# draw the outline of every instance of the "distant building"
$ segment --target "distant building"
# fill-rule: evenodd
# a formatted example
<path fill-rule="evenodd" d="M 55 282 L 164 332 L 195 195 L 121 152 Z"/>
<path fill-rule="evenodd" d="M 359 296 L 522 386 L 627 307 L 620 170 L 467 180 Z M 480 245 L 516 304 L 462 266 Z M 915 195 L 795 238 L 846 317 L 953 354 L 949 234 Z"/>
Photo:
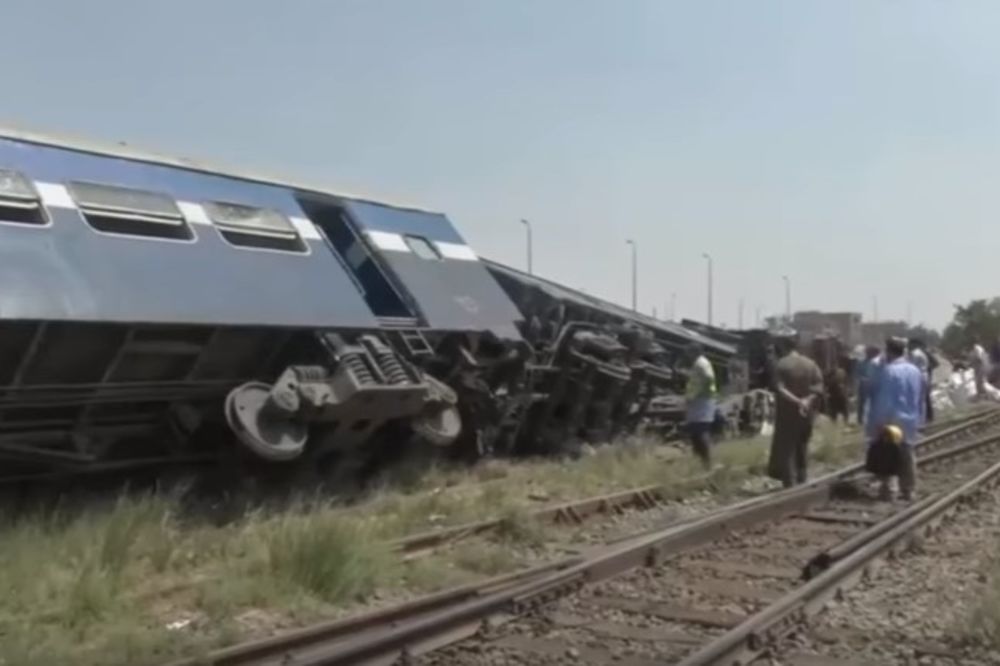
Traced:
<path fill-rule="evenodd" d="M 881 321 L 877 322 L 862 323 L 861 327 L 863 344 L 882 347 L 886 339 L 890 337 L 906 337 L 909 330 L 907 323 L 903 321 Z"/>
<path fill-rule="evenodd" d="M 862 314 L 853 312 L 836 312 L 803 311 L 794 313 L 791 324 L 792 328 L 798 331 L 803 342 L 807 342 L 821 335 L 832 335 L 840 339 L 842 343 L 850 347 L 860 344 L 862 340 Z"/>

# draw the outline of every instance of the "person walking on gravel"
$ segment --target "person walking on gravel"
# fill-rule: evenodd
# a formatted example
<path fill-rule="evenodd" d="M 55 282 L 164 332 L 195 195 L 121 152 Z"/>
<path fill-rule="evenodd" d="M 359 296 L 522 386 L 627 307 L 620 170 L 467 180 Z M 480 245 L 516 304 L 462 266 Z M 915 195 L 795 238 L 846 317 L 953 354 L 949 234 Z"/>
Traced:
<path fill-rule="evenodd" d="M 775 370 L 776 394 L 776 416 L 768 466 L 768 475 L 782 482 L 786 488 L 807 481 L 808 445 L 811 437 L 816 410 L 816 403 L 824 389 L 823 375 L 817 364 L 812 359 L 797 353 L 794 337 L 784 337 L 775 341 L 780 358 Z"/>
<path fill-rule="evenodd" d="M 900 497 L 905 501 L 912 500 L 916 485 L 916 466 L 914 447 L 918 439 L 918 432 L 924 418 L 925 400 L 924 387 L 926 380 L 924 374 L 906 358 L 906 341 L 899 338 L 893 338 L 887 341 L 885 351 L 885 361 L 875 374 L 872 390 L 870 415 L 866 425 L 866 439 L 868 443 L 866 466 L 880 478 L 880 497 L 885 500 L 893 498 L 890 484 L 893 476 L 898 476 Z M 895 462 L 888 468 L 882 464 L 880 450 L 887 451 L 886 446 L 899 446 L 898 456 L 894 450 L 891 457 Z M 900 433 L 902 442 L 885 441 L 887 432 Z"/>
<path fill-rule="evenodd" d="M 711 465 L 711 431 L 716 417 L 716 384 L 714 370 L 699 344 L 693 342 L 686 350 L 685 358 L 691 365 L 689 370 L 685 395 L 686 399 L 686 427 L 694 452 L 708 469 Z"/>

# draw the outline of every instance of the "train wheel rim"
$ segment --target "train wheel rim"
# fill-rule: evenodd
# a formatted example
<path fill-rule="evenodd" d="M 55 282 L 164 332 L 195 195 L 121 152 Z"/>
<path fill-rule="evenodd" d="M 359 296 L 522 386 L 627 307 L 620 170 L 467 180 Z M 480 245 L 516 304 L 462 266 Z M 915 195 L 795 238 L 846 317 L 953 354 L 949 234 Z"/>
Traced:
<path fill-rule="evenodd" d="M 240 442 L 261 458 L 276 462 L 292 460 L 300 456 L 304 450 L 308 435 L 308 428 L 303 424 L 288 420 L 267 417 L 264 408 L 270 393 L 270 386 L 260 382 L 249 382 L 231 390 L 226 399 L 225 410 L 227 421 Z"/>

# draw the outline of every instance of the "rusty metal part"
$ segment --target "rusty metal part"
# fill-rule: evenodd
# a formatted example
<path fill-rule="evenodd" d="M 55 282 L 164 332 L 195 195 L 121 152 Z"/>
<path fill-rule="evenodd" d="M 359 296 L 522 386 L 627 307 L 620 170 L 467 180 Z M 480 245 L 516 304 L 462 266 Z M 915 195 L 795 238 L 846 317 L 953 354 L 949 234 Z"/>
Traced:
<path fill-rule="evenodd" d="M 286 666 L 331 666 L 353 664 L 391 664 L 475 635 L 489 619 L 527 613 L 590 585 L 719 539 L 737 528 L 746 528 L 792 514 L 805 514 L 829 498 L 839 482 L 861 470 L 857 464 L 806 485 L 754 499 L 685 524 L 671 526 L 605 548 L 577 563 L 545 569 L 520 577 L 506 577 L 499 583 L 474 585 L 357 618 L 317 626 L 294 633 L 223 650 L 191 664 L 211 666 L 261 666 L 280 663 Z M 924 445 L 933 449 L 956 436 L 967 436 L 982 426 L 995 425 L 1000 412 L 992 412 L 941 432 Z M 994 435 L 934 456 L 925 456 L 917 462 L 923 465 L 1000 441 L 1000 435 Z M 875 539 L 897 534 L 900 526 L 910 524 L 909 519 Z M 853 552 L 829 571 L 842 571 L 841 564 L 854 559 Z"/>
<path fill-rule="evenodd" d="M 293 654 L 295 650 L 315 644 L 317 640 L 328 641 L 350 636 L 358 636 L 367 631 L 377 630 L 395 622 L 407 620 L 444 608 L 517 585 L 552 572 L 574 566 L 583 560 L 578 557 L 572 557 L 516 572 L 438 592 L 393 607 L 343 619 L 318 624 L 277 636 L 249 642 L 216 651 L 207 660 L 197 659 L 176 662 L 175 666 L 243 666 L 247 664 L 297 663 L 293 661 L 285 661 L 285 657 Z"/>

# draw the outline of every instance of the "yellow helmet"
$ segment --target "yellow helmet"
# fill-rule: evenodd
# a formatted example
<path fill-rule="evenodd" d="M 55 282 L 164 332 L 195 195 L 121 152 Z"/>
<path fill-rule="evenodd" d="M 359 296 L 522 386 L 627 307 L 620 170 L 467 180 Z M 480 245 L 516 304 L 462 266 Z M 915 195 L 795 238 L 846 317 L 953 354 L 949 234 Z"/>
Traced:
<path fill-rule="evenodd" d="M 886 425 L 883 430 L 884 441 L 898 446 L 903 443 L 903 433 L 900 427 L 896 425 Z"/>

